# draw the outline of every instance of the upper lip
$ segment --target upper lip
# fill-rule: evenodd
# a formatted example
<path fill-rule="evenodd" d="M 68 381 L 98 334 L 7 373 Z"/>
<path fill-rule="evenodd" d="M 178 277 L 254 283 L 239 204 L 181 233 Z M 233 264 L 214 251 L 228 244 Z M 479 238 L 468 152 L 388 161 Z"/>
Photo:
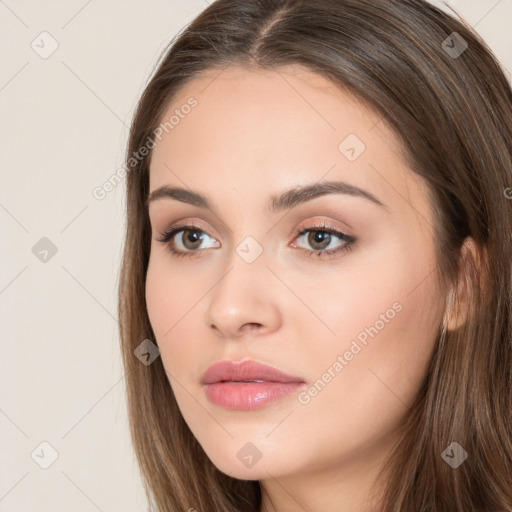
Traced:
<path fill-rule="evenodd" d="M 305 382 L 302 378 L 286 374 L 279 370 L 271 366 L 251 360 L 247 360 L 239 362 L 225 360 L 212 364 L 202 376 L 202 384 L 208 384 L 226 381 L 236 381 L 238 382 L 259 380 L 269 382 Z"/>

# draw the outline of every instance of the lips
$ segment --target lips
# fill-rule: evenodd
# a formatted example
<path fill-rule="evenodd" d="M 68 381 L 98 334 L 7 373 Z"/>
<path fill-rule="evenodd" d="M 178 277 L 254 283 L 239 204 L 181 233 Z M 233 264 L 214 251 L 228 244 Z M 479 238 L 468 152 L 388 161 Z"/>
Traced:
<path fill-rule="evenodd" d="M 302 378 L 286 374 L 270 366 L 250 360 L 240 362 L 224 361 L 213 364 L 202 377 L 202 382 L 205 394 L 209 401 L 220 407 L 234 411 L 249 411 L 266 407 L 272 403 L 283 399 L 293 394 L 306 385 Z"/>
<path fill-rule="evenodd" d="M 225 361 L 218 362 L 210 366 L 203 376 L 202 381 L 203 384 L 209 384 L 225 382 L 266 382 L 289 383 L 304 383 L 305 381 L 300 377 L 288 375 L 275 368 L 255 361 L 246 360 L 241 362 Z"/>

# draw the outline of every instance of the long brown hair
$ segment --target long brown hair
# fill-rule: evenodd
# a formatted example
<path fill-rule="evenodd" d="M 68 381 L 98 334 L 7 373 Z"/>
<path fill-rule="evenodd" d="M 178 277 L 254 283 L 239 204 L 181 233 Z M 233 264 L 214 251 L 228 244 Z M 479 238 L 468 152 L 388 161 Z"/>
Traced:
<path fill-rule="evenodd" d="M 138 104 L 132 124 L 127 153 L 127 226 L 119 289 L 120 338 L 125 369 L 131 433 L 149 502 L 160 512 L 179 512 L 195 509 L 201 512 L 258 512 L 262 502 L 259 482 L 234 479 L 219 471 L 208 458 L 181 416 L 160 357 L 146 367 L 133 353 L 144 339 L 155 340 L 146 310 L 145 280 L 150 251 L 150 225 L 145 201 L 148 196 L 150 152 L 144 159 L 139 156 L 177 92 L 202 71 L 222 69 L 231 64 L 273 69 L 290 64 L 300 64 L 365 99 L 401 137 L 409 167 L 426 181 L 436 217 L 437 274 L 442 291 L 455 290 L 452 302 L 445 302 L 445 308 L 467 305 L 467 320 L 456 330 L 441 329 L 426 380 L 404 419 L 403 433 L 381 474 L 381 512 L 470 512 L 512 511 L 512 273 L 512 91 L 501 67 L 483 40 L 467 25 L 423 0 L 216 0 L 177 35 L 163 55 Z M 454 441 L 469 454 L 464 463 L 454 470 L 440 455 Z M 478 247 L 477 257 L 462 258 L 464 242 L 469 235 Z"/>

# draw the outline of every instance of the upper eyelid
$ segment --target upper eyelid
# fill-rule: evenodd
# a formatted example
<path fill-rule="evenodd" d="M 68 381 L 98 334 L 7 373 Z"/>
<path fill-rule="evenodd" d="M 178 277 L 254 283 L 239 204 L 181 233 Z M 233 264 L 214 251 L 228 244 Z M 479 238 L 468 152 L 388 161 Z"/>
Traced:
<path fill-rule="evenodd" d="M 311 228 L 315 228 L 318 229 L 318 225 L 325 224 L 330 228 L 347 235 L 353 230 L 352 226 L 340 219 L 336 220 L 326 220 L 329 216 L 329 214 L 319 214 L 311 216 L 312 219 L 317 218 L 320 220 L 311 220 Z M 165 229 L 164 227 L 164 231 L 169 231 L 173 229 L 177 229 L 179 227 L 193 226 L 207 233 L 209 232 L 209 228 L 203 229 L 201 220 L 178 220 Z M 225 230 L 231 235 L 233 234 L 233 230 L 221 222 L 222 226 L 221 231 Z M 336 222 L 342 225 L 342 227 L 335 227 Z M 302 226 L 302 229 L 310 226 Z M 302 221 L 297 224 L 300 224 L 304 221 Z M 276 225 L 274 224 L 271 229 Z M 183 217 L 186 219 L 189 217 Z M 214 228 L 215 231 L 218 231 Z"/>
<path fill-rule="evenodd" d="M 344 230 L 331 225 L 325 220 L 313 222 L 311 225 L 303 225 L 294 229 L 293 234 L 295 240 L 309 231 L 318 231 L 335 232 L 333 234 L 342 240 L 355 238 Z M 207 230 L 202 228 L 198 222 L 190 222 L 184 221 L 183 223 L 179 222 L 175 225 L 171 225 L 170 227 L 163 230 L 162 235 L 173 233 L 171 239 L 175 237 L 180 232 L 184 230 L 195 230 L 200 231 L 218 242 L 217 237 L 211 235 Z"/>
<path fill-rule="evenodd" d="M 217 239 L 217 237 L 211 235 L 208 229 L 203 228 L 200 223 L 196 221 L 192 222 L 184 221 L 178 221 L 177 223 L 173 224 L 167 228 L 163 229 L 162 233 L 169 233 L 174 230 L 174 237 L 178 231 L 188 229 L 192 229 L 200 231 L 206 234 L 212 238 Z"/>

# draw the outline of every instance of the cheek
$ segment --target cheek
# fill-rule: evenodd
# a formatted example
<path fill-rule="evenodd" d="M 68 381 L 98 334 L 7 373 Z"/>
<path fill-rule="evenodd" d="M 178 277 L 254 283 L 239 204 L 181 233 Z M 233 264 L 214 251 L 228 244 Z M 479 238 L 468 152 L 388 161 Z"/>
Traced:
<path fill-rule="evenodd" d="M 155 336 L 163 340 L 174 332 L 175 328 L 200 298 L 202 294 L 198 281 L 186 276 L 184 272 L 179 270 L 179 264 L 174 263 L 161 249 L 157 249 L 150 257 L 146 279 L 145 295 L 148 313 Z"/>
<path fill-rule="evenodd" d="M 339 343 L 342 348 L 343 342 L 358 337 L 364 345 L 365 339 L 370 339 L 369 331 L 382 333 L 392 329 L 398 334 L 408 331 L 425 334 L 425 326 L 433 323 L 438 310 L 433 277 L 424 278 L 429 274 L 423 270 L 423 265 L 414 268 L 409 261 L 402 261 L 402 267 L 394 269 L 387 264 L 364 264 L 357 268 L 343 268 L 326 276 L 316 276 L 306 280 L 289 277 L 296 283 L 295 288 L 297 295 L 304 298 L 304 302 L 309 311 L 305 310 L 302 304 L 302 313 L 295 312 L 295 321 L 302 325 L 303 332 L 315 332 L 313 338 L 329 345 Z"/>
<path fill-rule="evenodd" d="M 398 425 L 407 409 L 413 402 L 426 375 L 435 341 L 434 317 L 426 312 L 428 300 L 432 300 L 432 283 L 427 281 L 412 294 L 407 295 L 411 289 L 406 279 L 402 281 L 393 280 L 387 283 L 388 287 L 376 289 L 370 295 L 360 292 L 341 297 L 330 313 L 325 309 L 326 319 L 338 334 L 331 339 L 324 336 L 320 351 L 318 343 L 303 344 L 302 362 L 308 365 L 310 386 L 300 398 L 302 429 L 308 424 L 315 432 L 320 428 L 326 431 L 336 425 L 334 436 L 343 433 L 348 447 L 375 441 Z M 304 324 L 301 329 L 306 339 L 313 340 L 313 329 Z M 319 440 L 313 451 L 324 449 L 324 444 Z M 329 456 L 329 449 L 325 450 L 325 457 Z"/>
<path fill-rule="evenodd" d="M 348 262 L 343 271 L 333 275 L 329 283 L 328 293 L 323 295 L 316 290 L 313 301 L 322 309 L 325 321 L 340 338 L 349 341 L 357 336 L 361 340 L 387 337 L 393 344 L 421 345 L 421 341 L 430 339 L 441 314 L 440 303 L 433 270 L 436 266 L 434 248 L 431 241 L 417 233 L 397 232 L 393 237 L 387 236 L 372 245 L 372 250 L 362 251 Z"/>
<path fill-rule="evenodd" d="M 146 277 L 145 294 L 148 316 L 165 364 L 168 352 L 172 350 L 173 340 L 184 336 L 183 327 L 187 325 L 188 315 L 193 314 L 193 307 L 201 296 L 200 292 L 190 280 L 186 280 L 183 275 L 176 271 L 176 265 L 172 265 L 165 256 L 157 254 L 155 257 L 151 256 Z M 184 345 L 179 343 L 173 343 L 177 347 Z"/>
<path fill-rule="evenodd" d="M 438 326 L 442 313 L 438 299 L 434 272 L 429 275 L 431 268 L 428 251 L 424 251 L 425 259 L 414 258 L 408 247 L 401 247 L 397 245 L 388 251 L 381 251 L 379 260 L 358 262 L 359 268 L 345 269 L 332 277 L 324 287 L 304 287 L 298 290 L 298 294 L 308 293 L 308 306 L 319 315 L 321 322 L 310 315 L 297 315 L 298 329 L 304 342 L 301 351 L 313 372 L 309 376 L 312 380 L 321 379 L 328 369 L 339 377 L 320 401 L 327 407 L 330 400 L 335 400 L 337 396 L 344 396 L 356 410 L 364 403 L 371 408 L 377 408 L 388 399 L 400 403 L 395 394 L 405 402 L 411 402 L 426 374 L 437 337 Z M 339 365 L 333 369 L 339 355 L 344 359 L 342 370 Z M 325 282 L 320 279 L 315 284 Z"/>
<path fill-rule="evenodd" d="M 202 350 L 200 340 L 205 339 L 204 326 L 202 315 L 207 292 L 212 288 L 212 280 L 208 278 L 212 273 L 202 273 L 184 269 L 180 264 L 173 261 L 164 252 L 156 250 L 150 259 L 146 279 L 145 293 L 148 315 L 161 355 L 162 361 L 178 400 L 181 393 L 180 385 L 175 386 L 174 377 L 181 383 L 184 376 L 190 379 L 190 372 L 203 367 L 208 363 L 208 351 Z"/>

